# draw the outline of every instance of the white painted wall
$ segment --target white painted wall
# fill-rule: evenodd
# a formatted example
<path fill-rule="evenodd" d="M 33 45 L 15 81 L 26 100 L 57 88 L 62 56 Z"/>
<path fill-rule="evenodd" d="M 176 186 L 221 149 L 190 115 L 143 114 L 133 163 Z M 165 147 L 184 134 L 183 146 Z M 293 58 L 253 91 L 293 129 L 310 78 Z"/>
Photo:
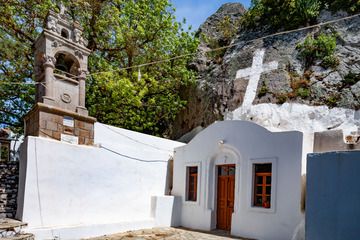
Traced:
<path fill-rule="evenodd" d="M 330 240 L 359 239 L 360 233 L 360 226 L 359 222 L 360 216 L 360 189 L 359 187 L 360 151 L 353 151 L 351 152 L 333 152 L 317 154 L 312 154 L 308 156 L 306 212 L 306 220 L 305 224 L 306 234 L 306 240 L 312 240 L 325 239 Z"/>
<path fill-rule="evenodd" d="M 100 235 L 127 230 L 155 226 L 155 220 L 151 216 L 151 196 L 164 196 L 166 185 L 168 161 L 173 153 L 173 149 L 184 144 L 96 123 L 95 128 L 95 142 L 103 147 L 94 147 L 74 145 L 37 137 L 28 137 L 21 148 L 19 205 L 17 217 L 28 224 L 27 231 L 36 233 L 39 240 L 57 236 L 63 239 L 73 239 Z"/>
<path fill-rule="evenodd" d="M 188 145 L 177 148 L 174 158 L 174 178 L 173 195 L 181 197 L 182 203 L 180 225 L 197 229 L 208 230 L 216 228 L 216 165 L 227 164 L 236 164 L 235 189 L 235 206 L 232 221 L 231 234 L 240 236 L 264 240 L 289 240 L 301 220 L 300 204 L 301 182 L 302 134 L 298 132 L 287 132 L 273 133 L 253 123 L 244 121 L 225 121 L 215 123 L 197 135 Z M 252 207 L 252 186 L 253 182 L 252 169 L 253 164 L 262 162 L 271 162 L 273 166 L 273 175 L 272 200 L 270 209 L 263 209 Z M 185 202 L 186 180 L 186 166 L 198 166 L 199 170 L 198 187 L 198 202 Z M 224 144 L 218 144 L 223 139 Z"/>

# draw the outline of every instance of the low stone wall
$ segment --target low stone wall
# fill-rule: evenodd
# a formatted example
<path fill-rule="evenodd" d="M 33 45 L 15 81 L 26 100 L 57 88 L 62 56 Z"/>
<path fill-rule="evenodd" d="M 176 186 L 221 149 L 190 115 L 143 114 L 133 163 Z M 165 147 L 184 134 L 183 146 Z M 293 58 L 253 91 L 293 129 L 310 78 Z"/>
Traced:
<path fill-rule="evenodd" d="M 343 134 L 342 130 L 331 130 L 333 131 L 316 132 L 314 135 L 314 152 L 317 153 L 327 152 L 334 151 L 343 151 L 360 150 L 360 145 L 358 144 L 353 145 L 345 144 L 343 140 Z"/>
<path fill-rule="evenodd" d="M 18 179 L 19 179 L 19 162 L 0 162 L 0 218 L 14 218 L 16 213 L 17 205 Z"/>

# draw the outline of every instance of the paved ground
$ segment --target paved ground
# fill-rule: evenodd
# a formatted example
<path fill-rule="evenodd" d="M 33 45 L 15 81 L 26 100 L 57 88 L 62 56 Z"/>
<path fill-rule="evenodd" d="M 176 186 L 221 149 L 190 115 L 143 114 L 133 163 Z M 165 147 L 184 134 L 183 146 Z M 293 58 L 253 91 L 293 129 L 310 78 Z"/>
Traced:
<path fill-rule="evenodd" d="M 153 228 L 155 229 L 150 229 L 134 231 L 130 231 L 128 232 L 100 237 L 89 239 L 90 240 L 197 240 L 201 239 L 208 240 L 220 240 L 239 239 L 246 240 L 244 239 L 235 237 L 231 237 L 225 232 L 220 231 L 208 232 L 200 232 L 192 230 L 183 229 L 175 228 Z"/>

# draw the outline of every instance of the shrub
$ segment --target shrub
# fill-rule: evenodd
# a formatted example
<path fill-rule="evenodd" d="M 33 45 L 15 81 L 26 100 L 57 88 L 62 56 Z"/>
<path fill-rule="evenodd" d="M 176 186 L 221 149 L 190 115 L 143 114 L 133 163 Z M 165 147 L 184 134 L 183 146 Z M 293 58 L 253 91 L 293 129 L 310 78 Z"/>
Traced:
<path fill-rule="evenodd" d="M 337 58 L 334 54 L 336 47 L 336 34 L 325 34 L 321 33 L 319 36 L 315 37 L 311 35 L 307 36 L 303 43 L 298 43 L 297 48 L 300 52 L 300 56 L 304 59 L 306 68 L 310 67 L 314 62 L 316 60 L 322 60 L 323 65 L 328 67 L 333 66 L 337 66 L 338 62 Z"/>
<path fill-rule="evenodd" d="M 288 99 L 288 95 L 285 93 L 281 93 L 276 95 L 275 96 L 277 100 L 277 104 L 281 104 L 285 103 Z"/>
<path fill-rule="evenodd" d="M 217 39 L 210 37 L 206 36 L 205 34 L 201 34 L 200 37 L 208 46 L 209 48 L 213 49 L 217 49 L 219 50 L 210 51 L 206 53 L 206 56 L 210 59 L 212 59 L 215 63 L 219 64 L 221 63 L 226 52 L 226 48 L 218 49 L 218 48 L 222 47 L 222 46 Z"/>
<path fill-rule="evenodd" d="M 269 90 L 265 82 L 263 82 L 261 87 L 258 93 L 258 97 L 260 98 L 266 95 L 269 91 Z"/>
<path fill-rule="evenodd" d="M 292 90 L 292 92 L 288 93 L 288 97 L 290 98 L 294 98 L 298 97 L 302 98 L 306 98 L 310 96 L 310 82 L 308 78 L 310 77 L 311 73 L 308 71 L 306 71 L 303 76 L 299 76 L 298 74 L 293 72 L 289 72 L 290 78 L 290 86 Z"/>
<path fill-rule="evenodd" d="M 355 13 L 360 11 L 360 1 L 358 0 L 321 0 L 323 7 L 326 7 L 333 11 L 337 11 L 342 10 L 346 11 L 350 13 Z"/>
<path fill-rule="evenodd" d="M 244 15 L 242 25 L 248 28 L 252 28 L 263 25 L 269 25 L 273 30 L 280 29 L 292 29 L 302 25 L 308 25 L 315 22 L 316 18 L 319 14 L 321 6 L 320 0 L 281 0 L 283 1 L 275 0 L 254 0 L 251 7 L 248 12 Z"/>
<path fill-rule="evenodd" d="M 304 24 L 304 22 L 307 26 L 311 23 L 315 21 L 317 16 L 319 15 L 320 11 L 321 3 L 317 0 L 296 0 L 295 3 L 295 11 L 298 23 L 300 24 Z"/>
<path fill-rule="evenodd" d="M 335 69 L 339 64 L 340 63 L 339 59 L 335 56 L 333 55 L 329 55 L 331 56 L 326 56 L 324 57 L 322 62 L 321 65 L 326 68 L 331 68 Z"/>
<path fill-rule="evenodd" d="M 225 16 L 218 24 L 216 28 L 219 33 L 221 34 L 221 38 L 223 42 L 223 44 L 219 44 L 224 46 L 230 44 L 231 41 L 234 36 L 235 36 L 240 25 L 240 21 L 239 20 L 233 21 L 232 20 L 229 16 Z"/>
<path fill-rule="evenodd" d="M 351 86 L 355 84 L 360 81 L 360 74 L 355 74 L 351 72 L 349 74 L 345 76 L 343 82 L 345 86 Z"/>
<path fill-rule="evenodd" d="M 340 98 L 339 94 L 332 94 L 334 95 L 330 95 L 328 98 L 327 97 L 325 101 L 326 105 L 330 107 L 331 108 L 336 107 L 338 102 L 340 99 Z"/>
<path fill-rule="evenodd" d="M 319 15 L 320 11 L 324 9 L 329 9 L 335 12 L 341 10 L 351 13 L 355 13 L 360 12 L 360 0 L 252 0 L 252 4 L 250 8 L 243 17 L 242 25 L 246 28 L 255 28 L 259 26 L 266 25 L 272 27 L 272 29 L 293 29 L 305 25 L 316 23 L 316 19 Z"/>
<path fill-rule="evenodd" d="M 301 97 L 302 98 L 306 98 L 310 96 L 310 89 L 301 87 L 299 88 L 298 88 L 296 92 L 297 96 Z"/>

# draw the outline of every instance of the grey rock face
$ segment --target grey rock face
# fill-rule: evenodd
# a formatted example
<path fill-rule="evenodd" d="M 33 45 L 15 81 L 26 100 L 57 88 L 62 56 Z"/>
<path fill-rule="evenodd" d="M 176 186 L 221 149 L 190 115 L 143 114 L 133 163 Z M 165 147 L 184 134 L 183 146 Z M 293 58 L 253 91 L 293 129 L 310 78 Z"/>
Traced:
<path fill-rule="evenodd" d="M 220 31 L 221 33 L 221 26 L 219 26 L 220 22 L 224 20 L 225 17 L 228 17 L 231 23 L 234 24 L 246 11 L 242 4 L 238 3 L 227 3 L 223 5 L 217 10 L 217 12 L 210 16 L 199 28 L 197 35 L 204 34 L 208 37 L 216 40 L 220 40 L 222 36 L 221 37 Z"/>
<path fill-rule="evenodd" d="M 228 89 L 226 98 L 220 96 L 220 100 L 225 109 L 233 109 L 239 107 L 242 102 L 238 100 L 245 92 L 239 92 L 234 83 L 239 80 L 235 78 L 236 72 L 240 69 L 244 69 L 252 66 L 253 54 L 255 50 L 261 48 L 265 49 L 265 55 L 264 62 L 278 61 L 279 65 L 278 69 L 261 75 L 261 79 L 258 88 L 258 92 L 264 84 L 268 92 L 260 94 L 255 99 L 254 104 L 267 102 L 276 103 L 279 95 L 287 95 L 287 101 L 310 104 L 308 105 L 327 105 L 326 98 L 329 96 L 336 96 L 339 102 L 335 106 L 353 109 L 360 109 L 360 103 L 358 99 L 357 86 L 352 87 L 343 81 L 349 73 L 360 74 L 360 16 L 349 20 L 345 20 L 320 28 L 315 28 L 276 36 L 254 41 L 247 41 L 250 39 L 256 39 L 260 33 L 242 32 L 232 41 L 236 46 L 228 49 L 224 56 L 221 65 L 220 72 L 212 72 L 214 78 L 225 78 L 223 81 Z M 333 69 L 321 66 L 322 61 L 315 62 L 313 66 L 306 68 L 297 48 L 298 44 L 303 42 L 309 34 L 315 35 L 316 34 L 334 32 L 338 34 L 338 39 L 335 54 L 339 61 L 339 65 Z M 308 94 L 299 94 L 296 83 L 306 81 Z M 221 83 L 214 81 L 214 79 L 202 78 L 200 82 L 213 83 L 215 89 L 220 88 L 224 88 Z M 323 12 L 321 16 L 325 20 L 333 19 L 329 12 Z M 344 17 L 344 13 L 336 13 L 334 18 Z M 237 99 L 237 101 L 232 101 L 232 99 Z M 265 36 L 266 32 L 261 35 Z"/>
<path fill-rule="evenodd" d="M 205 53 L 211 47 L 203 38 L 199 48 L 198 60 L 195 60 L 199 74 L 198 87 L 207 98 L 208 104 L 206 108 L 208 112 L 218 112 L 212 119 L 221 119 L 228 111 L 232 111 L 242 105 L 249 79 L 236 79 L 236 72 L 241 69 L 251 68 L 255 49 L 265 49 L 264 63 L 278 61 L 278 69 L 273 71 L 261 74 L 256 96 L 253 104 L 268 103 L 281 104 L 285 102 L 292 102 L 306 104 L 315 106 L 324 105 L 331 107 L 339 107 L 360 110 L 360 82 L 350 84 L 345 80 L 349 74 L 360 74 L 360 16 L 354 18 L 341 21 L 320 27 L 265 38 L 253 41 L 253 40 L 268 35 L 266 26 L 260 31 L 254 32 L 248 31 L 242 31 L 237 24 L 237 33 L 231 40 L 232 47 L 226 49 L 218 58 Z M 335 54 L 339 61 L 339 65 L 334 68 L 323 67 L 321 60 L 317 61 L 310 67 L 306 67 L 304 61 L 300 56 L 297 45 L 303 42 L 308 35 L 317 35 L 321 33 L 336 33 L 338 37 Z M 226 13 L 233 22 L 239 21 L 244 12 L 243 6 L 237 4 L 223 6 L 200 27 L 198 35 L 202 33 L 218 42 L 223 38 L 218 27 L 219 21 Z M 343 11 L 334 14 L 323 11 L 317 22 L 323 22 L 347 16 Z M 188 111 L 187 114 L 195 119 L 202 118 L 202 113 Z M 204 122 L 203 126 L 207 126 L 207 122 Z M 195 127 L 201 124 L 195 124 Z M 188 125 L 192 124 L 191 120 Z"/>
<path fill-rule="evenodd" d="M 240 3 L 229 3 L 223 5 L 216 13 L 208 18 L 200 27 L 197 34 L 201 41 L 199 46 L 198 55 L 190 67 L 197 71 L 199 75 L 197 86 L 186 89 L 182 92 L 182 97 L 188 101 L 187 108 L 179 113 L 173 125 L 170 137 L 176 140 L 186 133 L 199 126 L 206 126 L 223 117 L 221 113 L 225 110 L 219 102 L 220 97 L 232 94 L 228 91 L 235 91 L 233 87 L 234 83 L 230 82 L 232 86 L 230 89 L 226 81 L 227 79 L 225 70 L 221 64 L 223 52 L 205 53 L 210 49 L 228 44 L 232 39 L 227 38 L 222 31 L 221 24 L 226 19 L 228 28 L 236 33 L 237 29 L 235 26 L 246 10 Z M 244 90 L 237 88 L 240 86 L 235 86 L 240 95 Z"/>

